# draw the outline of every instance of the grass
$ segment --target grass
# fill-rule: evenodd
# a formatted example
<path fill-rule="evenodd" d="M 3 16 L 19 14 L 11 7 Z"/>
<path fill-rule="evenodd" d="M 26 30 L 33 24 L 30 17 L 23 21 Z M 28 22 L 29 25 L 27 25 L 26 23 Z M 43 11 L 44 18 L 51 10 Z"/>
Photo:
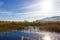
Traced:
<path fill-rule="evenodd" d="M 22 30 L 26 27 L 31 26 L 35 26 L 39 27 L 40 30 L 46 30 L 51 31 L 60 32 L 60 21 L 52 22 L 14 22 L 4 21 L 0 21 L 0 31 L 5 31 L 18 30 Z"/>

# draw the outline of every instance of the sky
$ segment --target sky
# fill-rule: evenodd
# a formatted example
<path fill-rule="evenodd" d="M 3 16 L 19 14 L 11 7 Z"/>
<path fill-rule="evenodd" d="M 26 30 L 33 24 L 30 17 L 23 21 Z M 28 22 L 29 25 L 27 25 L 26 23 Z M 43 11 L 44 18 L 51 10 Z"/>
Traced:
<path fill-rule="evenodd" d="M 56 16 L 60 16 L 60 0 L 0 0 L 0 20 L 3 21 L 1 20 L 6 21 L 25 21 L 23 20 L 31 21 L 38 20 L 42 19 L 46 17 Z"/>

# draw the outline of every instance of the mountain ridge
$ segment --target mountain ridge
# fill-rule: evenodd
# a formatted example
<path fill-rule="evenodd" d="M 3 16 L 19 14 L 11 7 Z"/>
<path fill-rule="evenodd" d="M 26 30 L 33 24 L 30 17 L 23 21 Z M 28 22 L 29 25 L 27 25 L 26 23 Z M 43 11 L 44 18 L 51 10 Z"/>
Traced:
<path fill-rule="evenodd" d="M 41 22 L 52 21 L 60 21 L 60 16 L 53 16 L 51 17 L 47 17 L 40 20 L 36 20 L 36 22 Z"/>

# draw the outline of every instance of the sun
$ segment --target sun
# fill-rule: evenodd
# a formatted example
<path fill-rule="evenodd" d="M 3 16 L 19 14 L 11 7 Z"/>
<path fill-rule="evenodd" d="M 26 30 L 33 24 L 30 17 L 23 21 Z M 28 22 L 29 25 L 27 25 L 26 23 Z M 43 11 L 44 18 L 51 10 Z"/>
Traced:
<path fill-rule="evenodd" d="M 46 11 L 45 12 L 47 11 L 48 13 L 51 9 L 52 11 L 52 2 L 54 1 L 50 0 L 43 0 L 41 3 L 41 7 L 42 11 Z"/>

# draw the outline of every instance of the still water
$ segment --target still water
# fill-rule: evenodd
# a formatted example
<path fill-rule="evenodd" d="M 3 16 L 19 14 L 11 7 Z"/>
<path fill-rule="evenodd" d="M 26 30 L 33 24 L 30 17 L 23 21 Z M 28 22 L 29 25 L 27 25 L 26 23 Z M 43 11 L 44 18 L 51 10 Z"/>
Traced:
<path fill-rule="evenodd" d="M 20 31 L 14 30 L 10 32 L 0 32 L 0 40 L 60 40 L 60 34 L 53 32 L 54 33 L 45 31 L 41 31 L 37 28 L 29 27 L 27 28 L 23 29 L 25 30 Z"/>

